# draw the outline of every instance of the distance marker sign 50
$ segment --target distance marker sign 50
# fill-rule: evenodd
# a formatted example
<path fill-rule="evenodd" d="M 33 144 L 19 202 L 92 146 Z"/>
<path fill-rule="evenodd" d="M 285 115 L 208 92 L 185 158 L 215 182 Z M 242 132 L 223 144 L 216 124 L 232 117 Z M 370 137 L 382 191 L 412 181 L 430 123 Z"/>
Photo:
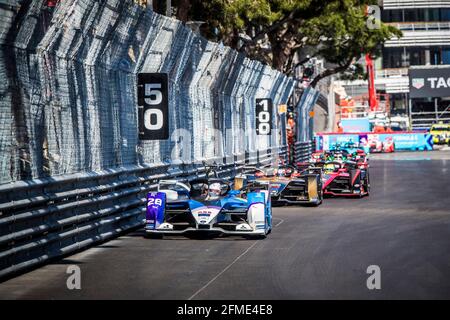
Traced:
<path fill-rule="evenodd" d="M 272 116 L 273 104 L 272 99 L 268 98 L 261 99 L 256 99 L 256 135 L 270 135 L 272 128 Z"/>
<path fill-rule="evenodd" d="M 140 73 L 138 76 L 138 106 L 139 110 L 138 114 L 139 130 L 139 140 L 165 140 L 169 138 L 169 115 L 168 92 L 168 78 L 167 74 L 159 73 Z"/>

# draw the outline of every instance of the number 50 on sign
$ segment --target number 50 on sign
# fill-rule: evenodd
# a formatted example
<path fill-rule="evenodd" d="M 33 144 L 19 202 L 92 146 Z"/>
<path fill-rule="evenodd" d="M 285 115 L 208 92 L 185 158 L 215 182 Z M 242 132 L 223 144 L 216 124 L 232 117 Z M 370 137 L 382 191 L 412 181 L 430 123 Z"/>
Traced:
<path fill-rule="evenodd" d="M 142 140 L 164 140 L 169 138 L 169 121 L 168 88 L 168 78 L 167 74 L 157 73 L 140 73 L 138 76 L 138 88 L 139 128 L 139 138 Z"/>

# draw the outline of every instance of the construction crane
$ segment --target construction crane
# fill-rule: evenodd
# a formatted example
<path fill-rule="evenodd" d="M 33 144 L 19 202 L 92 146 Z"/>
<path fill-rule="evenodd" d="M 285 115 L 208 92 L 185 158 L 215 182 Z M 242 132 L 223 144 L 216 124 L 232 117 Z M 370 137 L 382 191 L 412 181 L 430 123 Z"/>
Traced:
<path fill-rule="evenodd" d="M 379 102 L 377 98 L 376 90 L 375 85 L 375 73 L 374 68 L 373 61 L 370 55 L 366 54 L 365 58 L 366 62 L 366 66 L 368 77 L 368 83 L 369 103 L 370 111 L 373 112 L 377 111 L 379 106 Z"/>

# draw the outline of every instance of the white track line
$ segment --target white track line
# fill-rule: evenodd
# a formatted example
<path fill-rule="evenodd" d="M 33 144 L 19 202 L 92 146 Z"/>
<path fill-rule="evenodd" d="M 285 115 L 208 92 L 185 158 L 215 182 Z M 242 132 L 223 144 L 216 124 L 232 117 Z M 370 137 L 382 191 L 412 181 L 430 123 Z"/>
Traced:
<path fill-rule="evenodd" d="M 218 274 L 213 278 L 206 284 L 197 291 L 190 297 L 189 296 L 188 300 L 191 300 L 210 285 L 216 280 L 225 272 L 232 266 L 242 257 L 252 249 L 259 241 L 255 241 L 254 243 L 241 254 L 232 262 L 227 266 Z"/>
<path fill-rule="evenodd" d="M 254 247 L 259 241 L 256 241 L 248 248 L 234 260 L 228 265 L 219 273 L 207 283 L 197 291 L 190 297 L 189 296 L 188 300 L 192 300 L 194 298 L 201 292 L 214 282 L 216 280 L 225 272 Z M 280 222 L 279 223 L 274 226 L 277 227 L 282 224 L 284 220 L 279 218 L 275 218 L 280 220 Z"/>
<path fill-rule="evenodd" d="M 278 222 L 274 227 L 278 227 L 280 225 L 284 222 L 284 220 L 279 218 L 275 218 L 280 220 L 279 224 Z"/>

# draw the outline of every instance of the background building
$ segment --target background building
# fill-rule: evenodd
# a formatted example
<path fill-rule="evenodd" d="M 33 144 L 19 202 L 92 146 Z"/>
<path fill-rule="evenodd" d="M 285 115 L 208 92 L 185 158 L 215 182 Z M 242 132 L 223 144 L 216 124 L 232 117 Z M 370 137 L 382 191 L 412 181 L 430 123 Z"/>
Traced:
<path fill-rule="evenodd" d="M 381 4 L 381 18 L 384 23 L 392 24 L 403 32 L 403 36 L 398 39 L 391 39 L 384 44 L 381 57 L 376 60 L 376 77 L 375 81 L 377 92 L 385 94 L 389 102 L 391 116 L 407 115 L 410 120 L 410 124 L 413 129 L 429 128 L 432 123 L 440 121 L 450 122 L 450 87 L 448 97 L 441 97 L 409 98 L 409 69 L 421 66 L 432 68 L 440 68 L 444 65 L 450 65 L 450 0 L 383 0 Z M 346 89 L 348 95 L 357 96 L 367 93 L 367 81 L 344 82 L 340 82 Z"/>

